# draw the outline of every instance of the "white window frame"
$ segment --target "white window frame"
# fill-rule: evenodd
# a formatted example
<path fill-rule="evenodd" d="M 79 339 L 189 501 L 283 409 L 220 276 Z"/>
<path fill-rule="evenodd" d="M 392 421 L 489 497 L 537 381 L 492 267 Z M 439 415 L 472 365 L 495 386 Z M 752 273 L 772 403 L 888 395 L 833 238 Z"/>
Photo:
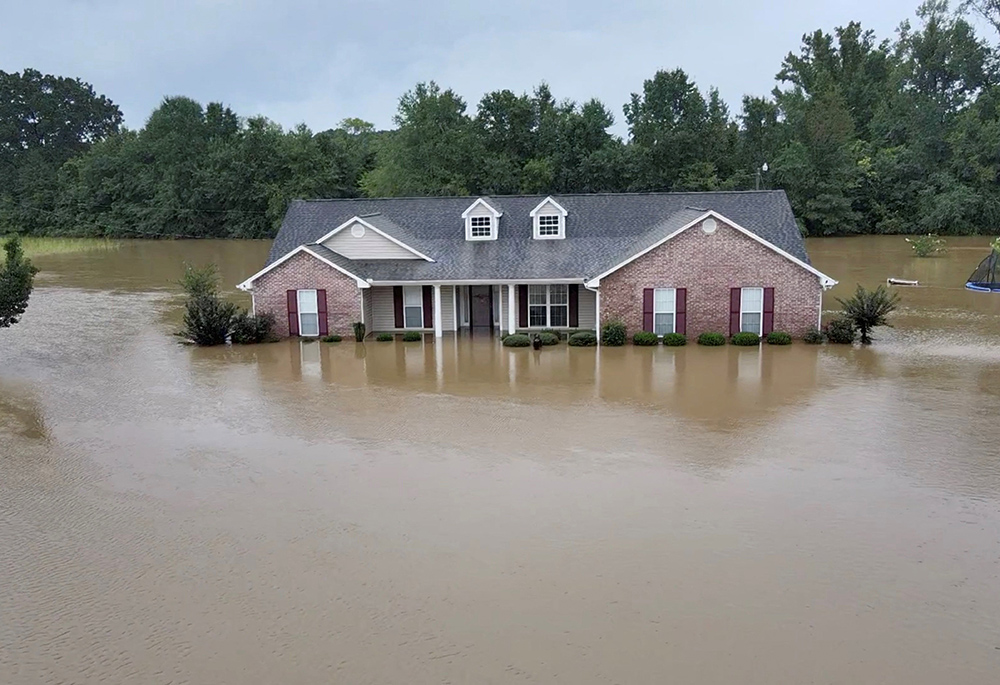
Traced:
<path fill-rule="evenodd" d="M 569 328 L 570 313 L 569 308 L 569 284 L 529 284 L 527 293 L 528 301 L 528 328 L 538 329 L 553 328 Z M 552 307 L 565 307 L 566 313 L 566 323 L 558 326 L 552 324 Z M 545 311 L 545 324 L 531 324 L 531 307 L 544 307 Z M 545 288 L 545 303 L 531 304 L 531 288 Z M 565 295 L 566 301 L 563 303 L 552 303 L 551 287 L 558 287 L 565 288 Z"/>
<path fill-rule="evenodd" d="M 566 217 L 569 212 L 550 196 L 549 196 L 535 207 L 530 213 L 533 220 L 533 239 L 542 240 L 565 239 Z M 558 231 L 554 234 L 541 234 L 541 218 L 554 216 L 558 218 Z"/>
<path fill-rule="evenodd" d="M 318 291 L 315 289 L 302 289 L 296 291 L 297 303 L 297 312 L 299 335 L 303 337 L 319 337 L 320 327 L 318 305 Z M 303 332 L 302 317 L 303 314 L 314 314 L 316 317 L 316 334 L 307 334 Z M 303 304 L 303 294 L 311 293 L 315 304 L 315 311 L 305 311 Z"/>
<path fill-rule="evenodd" d="M 495 221 L 493 216 L 484 215 L 468 216 L 469 232 L 469 240 L 490 240 L 494 238 Z M 476 235 L 477 229 L 482 229 L 482 225 L 477 226 L 476 222 L 485 221 L 488 228 L 488 233 L 484 235 Z"/>
<path fill-rule="evenodd" d="M 425 328 L 424 323 L 423 292 L 422 286 L 402 286 L 403 324 L 404 329 L 409 329 L 413 330 Z M 413 309 L 420 307 L 419 326 L 408 326 L 407 321 L 406 312 L 408 308 Z M 407 292 L 414 292 L 415 290 L 419 296 L 418 301 L 420 305 L 407 305 L 406 299 L 407 297 Z"/>
<path fill-rule="evenodd" d="M 762 335 L 764 306 L 764 287 L 742 287 L 740 294 L 740 315 L 739 328 L 740 332 L 744 332 L 744 327 L 743 318 L 745 313 L 755 314 L 759 314 L 759 319 L 758 330 L 748 332 L 755 332 L 758 336 Z M 745 307 L 746 293 L 751 290 L 760 292 L 760 310 L 750 310 Z"/>
<path fill-rule="evenodd" d="M 653 331 L 656 332 L 656 318 L 657 314 L 671 314 L 671 332 L 676 333 L 676 297 L 677 289 L 672 287 L 668 288 L 655 288 L 653 298 Z M 661 310 L 657 310 L 657 293 L 668 291 L 671 293 L 672 308 L 671 311 Z M 659 338 L 666 334 L 658 334 Z"/>
<path fill-rule="evenodd" d="M 540 213 L 534 217 L 534 238 L 539 240 L 554 239 L 563 239 L 565 236 L 565 219 L 561 214 L 555 213 Z M 549 219 L 553 218 L 556 219 L 556 233 L 542 233 L 542 218 Z"/>

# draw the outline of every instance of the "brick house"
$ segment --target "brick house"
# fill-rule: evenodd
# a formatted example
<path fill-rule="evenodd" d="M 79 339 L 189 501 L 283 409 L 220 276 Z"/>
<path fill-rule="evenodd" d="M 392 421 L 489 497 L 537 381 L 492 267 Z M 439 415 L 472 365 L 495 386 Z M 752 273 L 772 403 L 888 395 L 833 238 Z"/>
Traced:
<path fill-rule="evenodd" d="M 709 330 L 730 334 L 745 330 L 763 334 L 780 329 L 799 337 L 820 322 L 822 292 L 837 282 L 811 266 L 788 200 L 783 191 L 567 195 L 563 196 L 445 197 L 294 201 L 290 206 L 264 268 L 238 286 L 252 294 L 255 312 L 274 312 L 280 336 L 350 334 L 353 322 L 364 322 L 368 333 L 418 331 L 439 336 L 460 331 L 505 332 L 553 329 L 594 329 L 612 317 L 624 320 L 631 334 L 639 330 L 696 335 Z"/>

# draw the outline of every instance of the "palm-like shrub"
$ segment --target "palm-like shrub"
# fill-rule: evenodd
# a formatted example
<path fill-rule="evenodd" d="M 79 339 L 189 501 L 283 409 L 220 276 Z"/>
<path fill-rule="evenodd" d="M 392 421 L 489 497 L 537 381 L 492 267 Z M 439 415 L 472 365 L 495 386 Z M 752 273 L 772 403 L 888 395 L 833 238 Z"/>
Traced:
<path fill-rule="evenodd" d="M 868 290 L 859 284 L 854 295 L 846 300 L 837 299 L 842 306 L 843 317 L 849 320 L 860 334 L 860 340 L 862 344 L 867 345 L 872 343 L 871 330 L 879 326 L 889 326 L 887 318 L 898 306 L 899 298 L 898 294 L 890 292 L 884 285 L 880 285 L 874 290 Z"/>

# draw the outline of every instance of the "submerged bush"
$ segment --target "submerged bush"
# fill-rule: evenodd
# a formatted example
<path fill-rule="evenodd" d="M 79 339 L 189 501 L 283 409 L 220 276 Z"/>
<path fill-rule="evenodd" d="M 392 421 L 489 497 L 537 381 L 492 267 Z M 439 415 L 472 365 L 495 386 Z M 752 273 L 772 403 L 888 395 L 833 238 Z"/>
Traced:
<path fill-rule="evenodd" d="M 394 340 L 393 334 L 389 333 L 380 333 L 376 335 L 376 341 L 381 342 L 388 342 Z"/>
<path fill-rule="evenodd" d="M 365 338 L 366 332 L 366 327 L 365 323 L 361 322 L 353 322 L 352 327 L 353 331 L 356 341 L 361 341 Z"/>
<path fill-rule="evenodd" d="M 608 346 L 624 346 L 627 340 L 627 329 L 624 323 L 619 320 L 609 320 L 601 327 L 601 344 Z"/>
<path fill-rule="evenodd" d="M 502 346 L 511 347 L 527 347 L 531 345 L 531 341 L 527 334 L 511 334 L 503 338 Z"/>
<path fill-rule="evenodd" d="M 659 338 L 654 332 L 642 331 L 633 335 L 633 344 L 637 346 L 656 346 L 659 342 Z"/>
<path fill-rule="evenodd" d="M 274 333 L 275 319 L 273 314 L 269 312 L 259 315 L 254 315 L 246 311 L 237 314 L 233 319 L 231 326 L 231 340 L 233 344 L 257 344 L 276 340 Z"/>
<path fill-rule="evenodd" d="M 726 344 L 726 339 L 723 334 L 716 332 L 706 332 L 699 335 L 697 342 L 698 344 L 704 346 L 722 346 Z"/>
<path fill-rule="evenodd" d="M 580 331 L 571 335 L 568 341 L 568 345 L 573 346 L 596 346 L 598 341 L 595 333 L 588 331 Z"/>
<path fill-rule="evenodd" d="M 947 252 L 946 241 L 935 234 L 928 234 L 910 238 L 905 238 L 906 242 L 909 243 L 914 252 L 917 257 L 929 257 L 936 254 L 942 254 Z"/>
<path fill-rule="evenodd" d="M 814 327 L 807 331 L 803 339 L 804 342 L 808 344 L 818 345 L 823 343 L 825 338 L 823 332 Z"/>
<path fill-rule="evenodd" d="M 760 336 L 758 334 L 750 332 L 740 332 L 733 335 L 730 342 L 734 345 L 741 346 L 756 346 L 760 344 L 761 340 Z"/>
<path fill-rule="evenodd" d="M 550 334 L 555 336 L 557 341 L 561 340 L 564 336 L 564 332 L 556 329 L 543 329 L 541 332 L 542 335 Z M 542 344 L 547 344 L 546 342 Z"/>
<path fill-rule="evenodd" d="M 663 336 L 663 345 L 668 346 L 685 346 L 687 342 L 686 336 L 679 333 L 668 333 Z"/>
<path fill-rule="evenodd" d="M 860 340 L 863 345 L 871 344 L 872 340 L 870 334 L 872 329 L 879 326 L 889 326 L 888 317 L 897 307 L 899 300 L 899 295 L 888 290 L 885 285 L 880 285 L 874 290 L 868 290 L 859 284 L 854 295 L 846 300 L 837 299 L 842 306 L 842 316 L 849 321 L 860 334 Z"/>
<path fill-rule="evenodd" d="M 783 331 L 773 331 L 766 336 L 766 342 L 770 345 L 789 345 L 792 341 L 791 335 Z"/>
<path fill-rule="evenodd" d="M 423 334 L 417 331 L 408 331 L 403 334 L 402 339 L 403 342 L 418 342 L 423 340 Z"/>
<path fill-rule="evenodd" d="M 342 341 L 342 336 L 335 334 L 330 334 L 332 335 L 325 336 L 321 338 L 321 341 L 325 343 L 338 343 Z"/>
<path fill-rule="evenodd" d="M 826 337 L 831 343 L 838 344 L 853 344 L 857 336 L 857 332 L 852 321 L 846 318 L 840 317 L 830 321 L 826 328 Z"/>
<path fill-rule="evenodd" d="M 556 332 L 544 330 L 538 334 L 541 345 L 546 346 L 557 345 L 560 340 L 559 336 Z"/>

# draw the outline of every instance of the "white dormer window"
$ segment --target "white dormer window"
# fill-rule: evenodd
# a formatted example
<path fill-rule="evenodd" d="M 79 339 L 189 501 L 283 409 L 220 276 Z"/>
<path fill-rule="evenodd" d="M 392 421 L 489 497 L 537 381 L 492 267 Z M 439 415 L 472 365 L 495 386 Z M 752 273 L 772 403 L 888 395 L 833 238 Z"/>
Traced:
<path fill-rule="evenodd" d="M 461 215 L 465 222 L 466 239 L 472 241 L 497 240 L 499 219 L 503 214 L 485 198 L 479 198 Z"/>
<path fill-rule="evenodd" d="M 567 211 L 552 198 L 548 197 L 539 204 L 530 214 L 533 219 L 533 238 L 538 239 L 565 239 L 565 231 Z"/>

